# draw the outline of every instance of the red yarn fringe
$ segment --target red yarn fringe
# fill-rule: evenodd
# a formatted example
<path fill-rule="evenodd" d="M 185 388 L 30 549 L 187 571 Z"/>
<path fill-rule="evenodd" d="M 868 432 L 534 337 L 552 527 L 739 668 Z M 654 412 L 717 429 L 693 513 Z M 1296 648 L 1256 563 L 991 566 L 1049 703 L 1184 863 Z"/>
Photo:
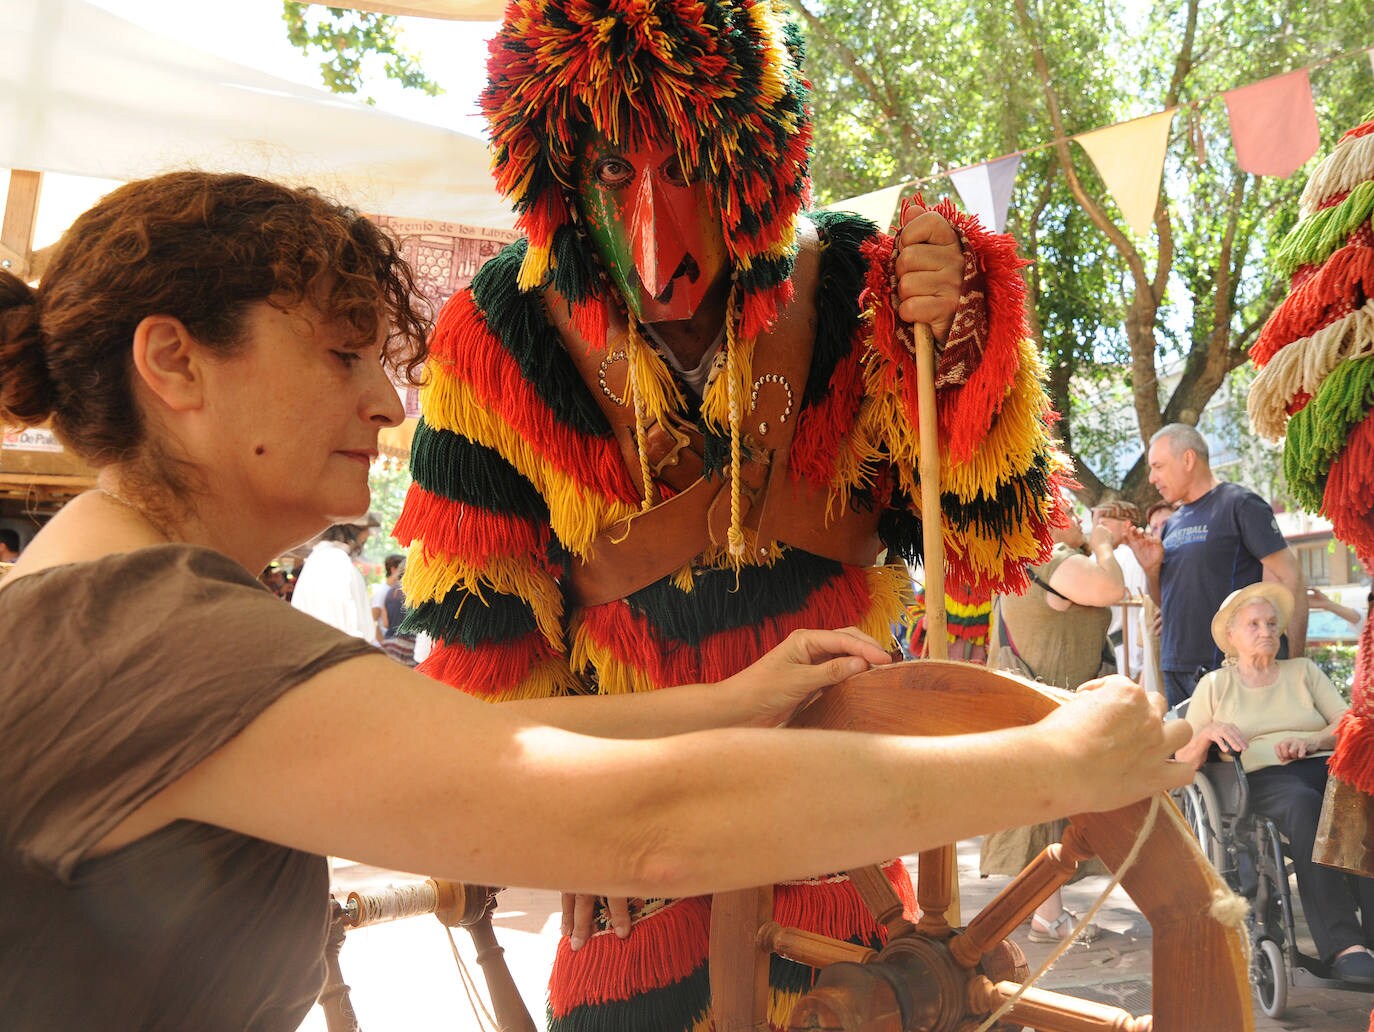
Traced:
<path fill-rule="evenodd" d="M 845 880 L 782 884 L 775 886 L 774 903 L 774 918 L 779 924 L 843 940 L 859 936 L 866 937 L 876 935 L 886 942 L 887 930 L 877 924 L 852 883 Z M 883 870 L 901 899 L 905 916 L 914 922 L 918 911 L 913 885 L 903 862 L 898 858 L 884 865 Z"/>
<path fill-rule="evenodd" d="M 1018 271 L 1031 263 L 1017 255 L 1015 239 L 1011 235 L 989 232 L 975 216 L 958 211 L 947 198 L 935 209 L 953 224 L 974 249 L 978 264 L 984 274 L 988 320 L 988 337 L 981 356 L 965 385 L 943 392 L 939 400 L 944 446 L 952 462 L 967 462 L 987 434 L 1019 367 L 1019 345 L 1029 334 L 1026 319 L 1026 284 Z"/>
<path fill-rule="evenodd" d="M 1334 754 L 1328 762 L 1328 771 L 1330 775 L 1339 779 L 1366 794 L 1374 794 L 1374 716 L 1356 716 L 1352 708 L 1342 720 L 1338 728 L 1338 743 Z"/>
<path fill-rule="evenodd" d="M 547 557 L 552 534 L 549 527 L 545 524 L 456 502 L 428 491 L 412 482 L 394 532 L 396 539 L 407 546 L 417 539 L 421 541 L 423 558 L 459 559 L 468 566 L 481 569 L 493 559 L 510 557 L 536 560 L 550 576 L 559 576 L 562 568 L 547 562 Z"/>
<path fill-rule="evenodd" d="M 1335 252 L 1302 285 L 1291 292 L 1266 322 L 1250 352 L 1252 361 L 1261 366 L 1267 364 L 1278 351 L 1288 344 L 1311 335 L 1362 307 L 1369 298 L 1374 296 L 1374 250 L 1363 246 L 1348 244 Z"/>
<path fill-rule="evenodd" d="M 417 668 L 419 672 L 479 698 L 488 698 L 516 688 L 538 665 L 560 658 L 538 632 L 534 631 L 510 642 L 485 644 L 474 649 L 459 643 L 444 645 L 437 642 L 429 657 Z"/>
<path fill-rule="evenodd" d="M 1374 119 L 1363 123 L 1345 132 L 1340 138 L 1338 143 L 1342 143 L 1349 139 L 1360 137 L 1374 133 Z"/>
<path fill-rule="evenodd" d="M 434 352 L 449 374 L 467 383 L 477 397 L 478 405 L 491 414 L 498 414 L 515 439 L 522 440 L 539 451 L 541 460 L 578 483 L 584 491 L 632 505 L 639 500 L 639 488 L 631 478 L 614 438 L 589 437 L 561 423 L 552 415 L 547 404 L 525 378 L 516 360 L 486 328 L 485 320 L 468 295 L 462 293 L 447 304 L 434 333 Z M 567 390 L 582 390 L 580 380 L 567 384 Z"/>
<path fill-rule="evenodd" d="M 1350 433 L 1343 448 L 1331 465 L 1323 495 L 1322 512 L 1332 521 L 1335 537 L 1354 547 L 1359 554 L 1374 553 L 1374 413 L 1369 413 Z"/>
<path fill-rule="evenodd" d="M 842 442 L 847 439 L 857 419 L 864 394 L 861 336 L 868 331 L 862 324 L 857 330 L 850 351 L 836 366 L 824 397 L 815 404 L 802 411 L 788 458 L 788 468 L 791 473 L 817 487 L 828 487 Z"/>
<path fill-rule="evenodd" d="M 860 624 L 872 602 L 865 569 L 850 566 L 828 584 L 813 592 L 801 608 L 791 613 L 764 618 L 753 625 L 722 631 L 705 638 L 696 648 L 686 647 L 683 642 L 662 637 L 646 619 L 632 611 L 622 600 L 586 609 L 582 615 L 584 631 L 590 641 L 630 668 L 641 671 L 654 687 L 720 680 L 733 675 L 783 640 L 793 630 L 810 627 L 836 627 Z"/>
<path fill-rule="evenodd" d="M 621 940 L 612 932 L 595 933 L 576 953 L 571 950 L 569 939 L 563 936 L 558 943 L 548 989 L 550 1010 L 555 1017 L 564 1017 L 577 1007 L 627 1000 L 650 990 L 660 989 L 686 979 L 708 961 L 710 910 L 709 897 L 695 897 L 676 901 L 633 925 L 630 937 Z"/>

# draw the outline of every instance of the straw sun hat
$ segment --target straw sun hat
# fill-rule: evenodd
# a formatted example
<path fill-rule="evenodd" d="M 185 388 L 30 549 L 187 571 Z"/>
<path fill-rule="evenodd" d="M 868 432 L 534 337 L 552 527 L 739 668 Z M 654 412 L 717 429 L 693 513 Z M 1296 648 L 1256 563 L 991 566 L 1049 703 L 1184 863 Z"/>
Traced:
<path fill-rule="evenodd" d="M 1237 590 L 1228 595 L 1219 608 L 1211 623 L 1211 631 L 1214 641 L 1224 654 L 1235 655 L 1235 650 L 1230 641 L 1227 625 L 1239 610 L 1257 601 L 1267 601 L 1273 606 L 1277 614 L 1280 630 L 1287 628 L 1293 608 L 1293 596 L 1283 585 L 1271 582 L 1259 582 Z"/>

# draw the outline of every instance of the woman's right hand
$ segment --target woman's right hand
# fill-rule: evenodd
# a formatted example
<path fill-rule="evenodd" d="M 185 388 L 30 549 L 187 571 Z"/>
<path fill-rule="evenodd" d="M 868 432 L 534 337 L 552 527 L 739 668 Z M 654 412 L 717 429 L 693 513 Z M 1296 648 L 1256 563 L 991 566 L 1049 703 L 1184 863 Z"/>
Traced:
<path fill-rule="evenodd" d="M 1086 682 L 1069 701 L 1039 722 L 1037 728 L 1073 750 L 1079 765 L 1078 785 L 1088 797 L 1075 811 L 1098 812 L 1118 808 L 1153 793 L 1182 787 L 1192 781 L 1193 768 L 1172 759 L 1173 754 L 1188 742 L 1193 733 L 1186 721 L 1163 721 L 1164 699 L 1122 676 L 1114 675 Z"/>
<path fill-rule="evenodd" d="M 1202 728 L 1199 734 L 1214 743 L 1224 751 L 1238 755 L 1248 747 L 1248 740 L 1237 726 L 1229 722 L 1213 721 Z"/>

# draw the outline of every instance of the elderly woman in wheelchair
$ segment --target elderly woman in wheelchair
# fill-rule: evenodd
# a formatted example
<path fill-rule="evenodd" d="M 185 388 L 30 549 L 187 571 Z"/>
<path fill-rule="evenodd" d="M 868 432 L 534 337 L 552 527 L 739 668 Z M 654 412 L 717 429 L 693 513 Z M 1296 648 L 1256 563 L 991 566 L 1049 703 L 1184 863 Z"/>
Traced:
<path fill-rule="evenodd" d="M 1333 978 L 1362 985 L 1374 985 L 1374 956 L 1367 947 L 1374 945 L 1374 880 L 1351 876 L 1311 860 L 1327 775 L 1327 759 L 1335 744 L 1335 729 L 1347 706 L 1326 675 L 1310 659 L 1277 659 L 1281 629 L 1287 625 L 1293 605 L 1292 595 L 1281 585 L 1261 582 L 1233 592 L 1222 604 L 1212 622 L 1212 636 L 1227 656 L 1227 663 L 1200 680 L 1185 713 L 1195 735 L 1175 757 L 1200 769 L 1213 746 L 1238 757 L 1248 795 L 1248 810 L 1269 820 L 1286 838 L 1303 908 L 1321 962 Z"/>

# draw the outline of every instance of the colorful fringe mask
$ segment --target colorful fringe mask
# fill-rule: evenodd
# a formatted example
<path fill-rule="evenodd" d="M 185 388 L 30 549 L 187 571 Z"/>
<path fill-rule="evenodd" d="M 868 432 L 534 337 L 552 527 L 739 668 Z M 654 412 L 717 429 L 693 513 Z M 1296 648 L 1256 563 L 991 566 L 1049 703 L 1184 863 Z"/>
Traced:
<path fill-rule="evenodd" d="M 800 74 L 801 41 L 780 0 L 513 0 L 491 48 L 488 84 L 481 101 L 490 126 L 497 186 L 511 201 L 529 245 L 520 271 L 519 288 L 530 291 L 550 280 L 573 305 L 606 291 L 607 283 L 577 222 L 575 169 L 585 135 L 590 129 L 626 145 L 657 139 L 675 144 L 683 168 L 706 178 L 741 298 L 741 335 L 752 338 L 776 320 L 777 304 L 784 301 L 795 248 L 795 221 L 810 191 L 807 171 L 811 126 L 807 84 Z"/>

